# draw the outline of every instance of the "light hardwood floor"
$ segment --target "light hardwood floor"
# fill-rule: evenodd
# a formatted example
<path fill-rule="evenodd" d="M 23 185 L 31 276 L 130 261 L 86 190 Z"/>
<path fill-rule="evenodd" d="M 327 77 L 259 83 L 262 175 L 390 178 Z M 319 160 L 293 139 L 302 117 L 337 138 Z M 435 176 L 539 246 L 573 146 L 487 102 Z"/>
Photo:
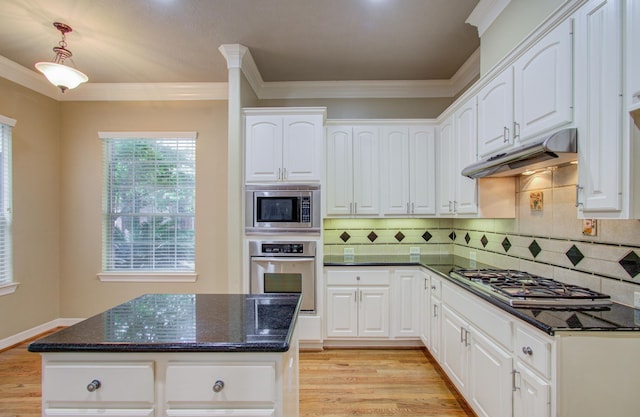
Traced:
<path fill-rule="evenodd" d="M 430 355 L 423 349 L 400 350 L 332 349 L 319 352 L 300 352 L 300 417 L 375 416 L 391 416 L 470 417 L 474 415 L 442 378 Z M 13 348 L 0 352 L 0 417 L 41 417 L 40 355 L 27 351 L 28 341 Z"/>

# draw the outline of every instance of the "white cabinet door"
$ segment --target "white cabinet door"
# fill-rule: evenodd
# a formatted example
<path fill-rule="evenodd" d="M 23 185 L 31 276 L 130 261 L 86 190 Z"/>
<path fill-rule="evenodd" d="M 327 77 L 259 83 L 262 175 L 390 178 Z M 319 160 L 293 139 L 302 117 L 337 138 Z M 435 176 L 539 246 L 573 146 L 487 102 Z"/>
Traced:
<path fill-rule="evenodd" d="M 422 324 L 420 337 L 425 347 L 429 348 L 431 344 L 431 299 L 431 277 L 423 271 L 421 280 L 422 282 L 421 319 Z"/>
<path fill-rule="evenodd" d="M 517 360 L 515 368 L 515 384 L 513 396 L 513 417 L 550 417 L 550 384 L 544 380 L 518 361 Z"/>
<path fill-rule="evenodd" d="M 512 359 L 510 354 L 506 352 L 495 343 L 480 333 L 477 329 L 471 328 L 469 336 L 469 375 L 467 399 L 471 406 L 479 417 L 511 417 L 512 413 Z"/>
<path fill-rule="evenodd" d="M 353 213 L 359 215 L 377 215 L 379 212 L 379 133 L 377 127 L 354 127 L 353 132 L 353 202 L 354 204 Z"/>
<path fill-rule="evenodd" d="M 611 0 L 593 0 L 580 9 L 576 18 L 576 66 L 582 70 L 576 73 L 576 122 L 579 133 L 578 147 L 579 169 L 578 187 L 579 214 L 590 217 L 595 216 L 590 212 L 619 212 L 622 208 L 622 186 L 623 166 L 621 122 L 622 93 L 621 72 L 621 6 L 619 1 Z"/>
<path fill-rule="evenodd" d="M 454 151 L 456 147 L 455 145 L 454 116 L 452 115 L 443 121 L 439 128 L 438 152 L 439 158 L 438 176 L 437 180 L 439 200 L 438 205 L 438 213 L 441 215 L 451 215 L 455 214 L 454 208 L 455 192 L 454 178 L 455 168 L 452 164 L 455 164 Z"/>
<path fill-rule="evenodd" d="M 381 169 L 382 210 L 383 214 L 392 215 L 435 214 L 435 178 L 436 174 L 435 155 L 435 128 L 431 126 L 387 126 L 382 128 Z"/>
<path fill-rule="evenodd" d="M 286 181 L 296 181 L 319 182 L 322 176 L 323 129 L 322 124 L 322 116 L 283 116 L 283 132 L 282 159 L 283 173 L 282 178 Z"/>
<path fill-rule="evenodd" d="M 382 153 L 380 157 L 381 165 L 381 181 L 383 206 L 382 211 L 385 214 L 389 214 L 404 215 L 409 214 L 410 192 L 410 175 L 409 162 L 410 154 L 409 129 L 405 126 L 388 126 L 382 128 Z"/>
<path fill-rule="evenodd" d="M 626 3 L 626 39 L 627 43 L 625 56 L 627 60 L 626 75 L 627 106 L 632 109 L 636 109 L 640 108 L 640 53 L 637 52 L 640 50 L 640 3 L 636 0 L 627 0 Z"/>
<path fill-rule="evenodd" d="M 379 135 L 377 127 L 328 126 L 327 131 L 327 186 L 324 192 L 327 200 L 327 215 L 377 215 L 379 211 Z"/>
<path fill-rule="evenodd" d="M 458 389 L 463 394 L 467 392 L 468 370 L 468 323 L 464 320 L 455 312 L 444 305 L 442 309 L 442 340 L 440 360 L 443 368 L 451 380 Z"/>
<path fill-rule="evenodd" d="M 389 318 L 389 287 L 361 287 L 359 291 L 360 302 L 359 305 L 359 335 L 363 337 L 389 337 L 390 333 Z"/>
<path fill-rule="evenodd" d="M 323 191 L 325 197 L 327 202 L 327 214 L 332 215 L 350 215 L 353 207 L 353 135 L 351 127 L 333 126 L 327 127 L 327 154 L 326 158 L 327 164 L 327 185 Z"/>
<path fill-rule="evenodd" d="M 281 117 L 267 116 L 256 116 L 246 116 L 245 138 L 246 150 L 246 173 L 245 180 L 248 182 L 272 182 L 279 181 L 282 175 L 282 146 L 283 122 Z"/>
<path fill-rule="evenodd" d="M 513 135 L 517 143 L 526 141 L 544 132 L 572 122 L 573 118 L 572 35 L 572 19 L 567 19 L 548 34 L 520 57 L 514 64 L 514 102 L 515 124 Z"/>
<path fill-rule="evenodd" d="M 454 211 L 459 214 L 474 214 L 478 213 L 477 180 L 462 176 L 461 172 L 464 167 L 477 161 L 477 130 L 476 101 L 475 97 L 466 102 L 462 107 L 455 112 L 455 132 L 457 146 L 454 150 L 454 158 L 452 162 L 452 166 L 456 166 L 453 176 L 456 190 L 456 197 L 454 201 Z"/>
<path fill-rule="evenodd" d="M 441 327 L 442 305 L 440 299 L 433 296 L 432 295 L 431 300 L 429 328 L 429 332 L 430 338 L 428 347 L 431 353 L 436 360 L 441 361 L 441 336 L 442 332 Z"/>
<path fill-rule="evenodd" d="M 408 337 L 415 338 L 420 336 L 421 332 L 421 294 L 423 290 L 423 275 L 419 271 L 397 270 L 392 277 L 392 286 L 393 300 L 392 304 L 393 334 L 394 337 Z"/>
<path fill-rule="evenodd" d="M 409 127 L 409 180 L 410 210 L 411 214 L 427 215 L 436 213 L 436 199 L 435 195 L 436 181 L 435 127 L 431 126 L 426 126 L 422 127 Z"/>
<path fill-rule="evenodd" d="M 358 303 L 357 301 L 358 289 L 349 287 L 327 287 L 326 294 L 327 298 L 326 305 L 327 309 L 326 313 L 327 333 L 327 337 L 356 337 L 358 334 Z"/>
<path fill-rule="evenodd" d="M 478 103 L 478 156 L 481 158 L 496 154 L 501 150 L 513 146 L 511 131 L 513 124 L 513 69 L 510 67 L 497 76 L 497 77 L 480 90 L 477 97 Z"/>

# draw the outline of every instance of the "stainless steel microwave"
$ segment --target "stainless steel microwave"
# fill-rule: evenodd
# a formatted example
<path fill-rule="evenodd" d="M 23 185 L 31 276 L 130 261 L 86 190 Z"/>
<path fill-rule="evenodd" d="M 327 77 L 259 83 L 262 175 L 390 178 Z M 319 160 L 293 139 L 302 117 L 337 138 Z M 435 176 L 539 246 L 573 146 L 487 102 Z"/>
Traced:
<path fill-rule="evenodd" d="M 320 233 L 321 222 L 320 185 L 303 184 L 274 184 L 272 185 L 245 185 L 245 194 L 246 207 L 245 214 L 245 233 Z"/>

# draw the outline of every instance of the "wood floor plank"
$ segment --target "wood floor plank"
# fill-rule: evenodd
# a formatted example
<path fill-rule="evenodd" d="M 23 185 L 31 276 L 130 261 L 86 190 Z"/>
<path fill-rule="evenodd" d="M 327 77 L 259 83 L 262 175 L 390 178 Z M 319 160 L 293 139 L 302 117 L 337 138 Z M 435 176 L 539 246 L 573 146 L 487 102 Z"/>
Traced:
<path fill-rule="evenodd" d="M 443 379 L 437 366 L 425 349 L 394 350 L 350 349 L 329 349 L 319 352 L 300 352 L 300 417 L 388 416 L 471 417 L 475 416 L 447 382 Z M 41 368 L 40 355 L 27 351 L 28 341 L 10 349 L 0 352 L 0 417 L 41 417 Z"/>

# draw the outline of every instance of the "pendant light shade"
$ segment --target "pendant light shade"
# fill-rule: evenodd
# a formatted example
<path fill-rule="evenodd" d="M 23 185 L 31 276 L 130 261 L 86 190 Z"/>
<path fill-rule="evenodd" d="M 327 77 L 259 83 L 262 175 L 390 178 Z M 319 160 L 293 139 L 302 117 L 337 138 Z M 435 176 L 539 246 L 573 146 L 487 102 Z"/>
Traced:
<path fill-rule="evenodd" d="M 63 93 L 68 89 L 72 89 L 84 82 L 88 81 L 88 77 L 77 69 L 64 65 L 64 61 L 72 56 L 71 51 L 66 48 L 66 34 L 72 31 L 71 27 L 62 23 L 56 22 L 52 25 L 62 33 L 62 39 L 57 47 L 52 49 L 56 53 L 53 62 L 39 62 L 35 64 L 36 69 L 44 74 L 51 83 L 61 89 Z"/>

